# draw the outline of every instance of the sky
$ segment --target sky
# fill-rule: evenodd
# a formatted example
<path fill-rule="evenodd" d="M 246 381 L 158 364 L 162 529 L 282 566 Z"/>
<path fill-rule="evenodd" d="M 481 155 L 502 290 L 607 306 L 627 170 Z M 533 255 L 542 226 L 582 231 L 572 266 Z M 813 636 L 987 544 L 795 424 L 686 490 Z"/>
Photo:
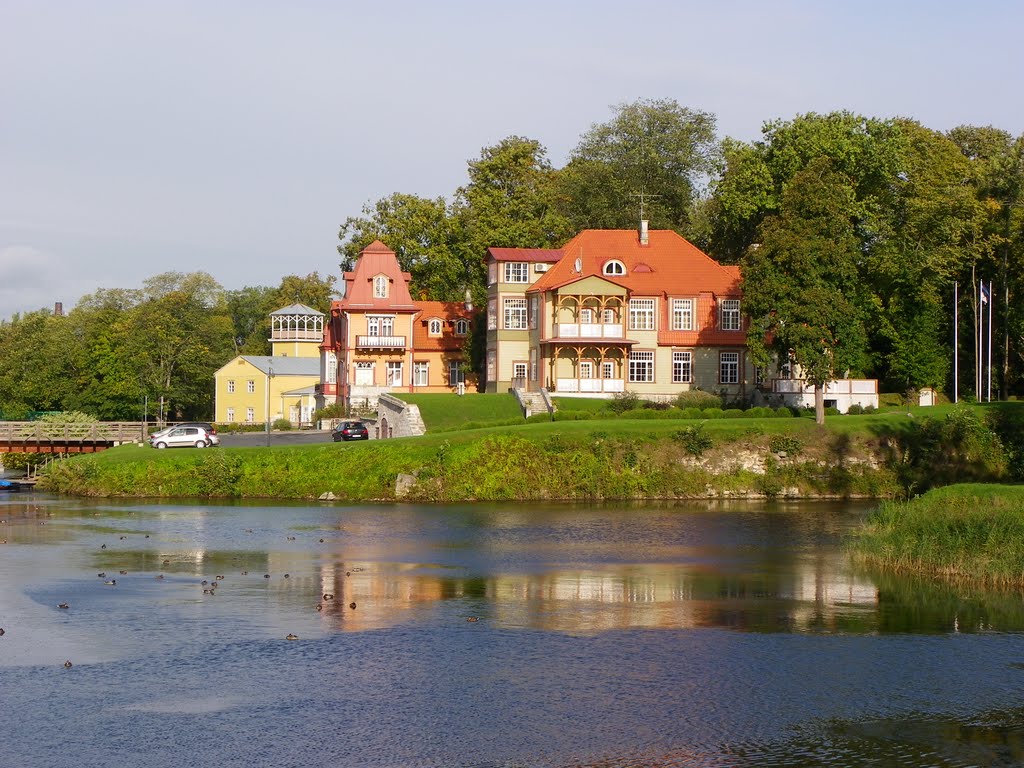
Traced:
<path fill-rule="evenodd" d="M 344 0 L 0 0 L 0 320 L 62 301 L 65 311 L 97 288 L 134 288 L 163 271 L 207 271 L 227 289 L 278 284 L 284 274 L 338 274 L 338 227 L 368 204 L 395 192 L 447 198 L 466 181 L 466 162 L 510 134 L 540 140 L 556 168 L 562 165 L 588 127 L 611 119 L 614 105 L 645 99 L 667 99 L 716 115 L 719 136 L 756 141 L 764 121 L 843 109 L 874 117 L 909 117 L 942 132 L 961 124 L 994 125 L 1016 135 L 1024 134 L 1024 102 L 1019 87 L 1024 67 L 1024 3 L 1013 0 L 796 1 L 590 0 L 351 2 Z"/>

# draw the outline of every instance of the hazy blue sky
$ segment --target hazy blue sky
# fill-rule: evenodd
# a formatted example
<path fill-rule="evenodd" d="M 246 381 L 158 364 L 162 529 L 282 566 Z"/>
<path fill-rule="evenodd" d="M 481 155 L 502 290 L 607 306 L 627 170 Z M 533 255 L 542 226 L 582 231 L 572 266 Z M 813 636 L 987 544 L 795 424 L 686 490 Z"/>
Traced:
<path fill-rule="evenodd" d="M 284 273 L 336 272 L 338 224 L 365 204 L 396 191 L 446 197 L 465 181 L 465 163 L 484 147 L 514 133 L 538 139 L 560 166 L 584 130 L 611 117 L 610 106 L 640 98 L 665 98 L 718 115 L 719 135 L 754 140 L 765 120 L 844 108 L 877 117 L 908 116 L 941 131 L 964 123 L 995 126 L 1023 134 L 1024 3 L 1007 0 L 872 2 L 674 2 L 666 1 L 362 2 L 231 0 L 0 0 L 0 318 L 63 301 L 67 309 L 96 287 L 138 287 L 145 278 L 168 270 L 209 272 L 227 288 L 276 283 Z"/>

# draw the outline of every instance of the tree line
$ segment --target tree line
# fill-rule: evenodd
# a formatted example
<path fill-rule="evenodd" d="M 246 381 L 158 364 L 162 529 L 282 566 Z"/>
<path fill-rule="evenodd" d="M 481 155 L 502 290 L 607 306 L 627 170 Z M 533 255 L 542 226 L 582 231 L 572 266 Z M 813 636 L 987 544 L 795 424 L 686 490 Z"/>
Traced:
<path fill-rule="evenodd" d="M 349 271 L 362 248 L 378 238 L 395 251 L 403 269 L 411 273 L 414 298 L 460 302 L 468 288 L 477 307 L 485 306 L 486 284 L 483 256 L 487 247 L 558 248 L 582 228 L 636 228 L 642 215 L 654 229 L 674 229 L 724 264 L 742 264 L 751 353 L 766 366 L 792 360 L 817 381 L 844 375 L 878 378 L 887 392 L 931 386 L 952 390 L 953 283 L 960 284 L 961 395 L 975 395 L 972 372 L 976 358 L 977 279 L 993 280 L 994 390 L 1001 396 L 1021 391 L 1024 354 L 1024 138 L 994 127 L 962 126 L 942 133 L 905 118 L 881 119 L 841 111 L 766 122 L 757 141 L 718 140 L 715 115 L 664 98 L 614 106 L 611 118 L 587 128 L 561 168 L 554 167 L 540 140 L 509 135 L 467 162 L 467 181 L 448 196 L 429 198 L 396 191 L 346 219 L 339 232 L 340 269 Z M 151 278 L 139 289 L 104 289 L 84 298 L 63 318 L 43 310 L 0 321 L 0 411 L 9 419 L 35 411 L 78 409 L 104 419 L 137 418 L 145 401 L 170 403 L 170 412 L 185 419 L 212 414 L 213 372 L 237 353 L 267 354 L 268 312 L 297 300 L 327 312 L 336 276 L 286 276 L 279 286 L 225 290 L 206 273 L 169 273 Z M 475 333 L 473 362 L 479 370 L 482 333 Z"/>

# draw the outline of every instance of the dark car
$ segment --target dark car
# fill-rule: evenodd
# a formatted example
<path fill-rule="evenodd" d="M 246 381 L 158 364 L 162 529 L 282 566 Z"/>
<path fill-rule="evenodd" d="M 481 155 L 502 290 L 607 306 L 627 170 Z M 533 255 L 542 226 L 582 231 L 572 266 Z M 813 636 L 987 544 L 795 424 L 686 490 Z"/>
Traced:
<path fill-rule="evenodd" d="M 368 428 L 361 422 L 355 421 L 341 422 L 332 432 L 332 437 L 335 442 L 342 441 L 365 439 L 369 439 Z"/>

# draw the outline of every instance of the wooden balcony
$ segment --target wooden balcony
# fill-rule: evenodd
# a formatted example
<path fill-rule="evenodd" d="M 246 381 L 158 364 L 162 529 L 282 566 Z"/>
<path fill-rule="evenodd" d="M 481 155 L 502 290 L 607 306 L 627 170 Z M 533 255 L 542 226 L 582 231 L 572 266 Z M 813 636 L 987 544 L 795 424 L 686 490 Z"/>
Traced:
<path fill-rule="evenodd" d="M 364 349 L 404 349 L 406 346 L 406 336 L 366 336 L 356 335 L 356 347 Z"/>
<path fill-rule="evenodd" d="M 590 339 L 613 338 L 619 339 L 623 338 L 624 327 L 621 323 L 610 324 L 592 323 L 556 323 L 553 328 L 554 338 L 561 339 Z"/>

